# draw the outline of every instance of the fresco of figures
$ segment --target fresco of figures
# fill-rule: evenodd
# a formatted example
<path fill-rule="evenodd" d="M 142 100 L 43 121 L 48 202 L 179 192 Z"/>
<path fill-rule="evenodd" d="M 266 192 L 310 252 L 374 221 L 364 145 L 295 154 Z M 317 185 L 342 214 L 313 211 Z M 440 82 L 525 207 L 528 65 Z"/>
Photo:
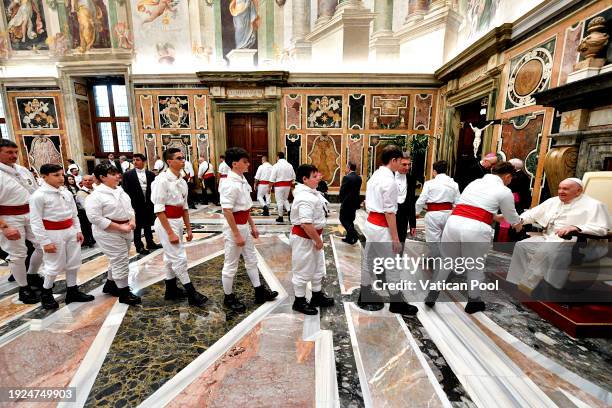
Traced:
<path fill-rule="evenodd" d="M 9 40 L 12 50 L 19 51 L 35 51 L 49 49 L 46 43 L 47 35 L 46 22 L 42 4 L 42 0 L 4 0 L 3 5 L 5 15 L 7 23 L 7 29 Z"/>

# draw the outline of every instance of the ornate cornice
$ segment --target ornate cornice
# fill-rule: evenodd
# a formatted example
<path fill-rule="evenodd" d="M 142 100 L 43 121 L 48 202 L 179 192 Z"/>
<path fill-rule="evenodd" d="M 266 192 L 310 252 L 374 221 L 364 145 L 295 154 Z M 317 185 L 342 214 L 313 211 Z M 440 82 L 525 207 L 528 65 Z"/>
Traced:
<path fill-rule="evenodd" d="M 591 109 L 597 107 L 608 105 L 610 102 L 610 96 L 612 93 L 612 71 L 604 74 L 594 76 L 553 88 L 534 94 L 533 97 L 538 105 L 549 107 L 553 107 L 559 111 L 563 112 L 578 109 Z"/>
<path fill-rule="evenodd" d="M 289 76 L 289 71 L 226 71 L 220 72 L 206 71 L 196 72 L 197 77 L 199 78 L 200 82 L 208 86 L 282 86 L 286 86 Z"/>

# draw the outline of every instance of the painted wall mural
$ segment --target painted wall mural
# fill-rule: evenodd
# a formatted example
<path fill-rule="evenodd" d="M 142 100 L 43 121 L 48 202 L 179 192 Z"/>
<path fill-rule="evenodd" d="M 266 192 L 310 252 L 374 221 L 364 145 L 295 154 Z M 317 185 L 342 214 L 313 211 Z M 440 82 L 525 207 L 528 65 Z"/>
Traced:
<path fill-rule="evenodd" d="M 166 96 L 160 95 L 158 98 L 158 104 L 160 128 L 169 129 L 190 128 L 189 111 L 189 97 L 186 95 L 172 95 Z"/>
<path fill-rule="evenodd" d="M 15 100 L 17 107 L 19 117 L 19 121 L 21 129 L 59 129 L 59 124 L 57 117 L 55 97 L 16 97 Z"/>
<path fill-rule="evenodd" d="M 45 164 L 57 164 L 63 167 L 63 163 L 61 149 L 61 137 L 58 135 L 46 135 L 42 136 L 36 135 L 23 135 L 23 141 L 27 154 L 29 165 L 39 171 L 41 166 Z"/>
<path fill-rule="evenodd" d="M 410 95 L 371 95 L 369 123 L 371 129 L 404 129 L 408 128 L 409 118 Z"/>
<path fill-rule="evenodd" d="M 342 95 L 316 95 L 316 96 L 307 96 L 308 109 L 307 116 L 307 128 L 342 128 Z"/>
<path fill-rule="evenodd" d="M 562 59 L 558 83 L 558 86 L 562 85 L 566 83 L 568 74 L 574 71 L 573 65 L 578 62 L 579 54 L 577 49 L 583 34 L 584 22 L 582 21 L 572 27 L 567 28 L 565 34 Z"/>
<path fill-rule="evenodd" d="M 365 125 L 365 110 L 366 94 L 354 94 L 349 96 L 349 111 L 348 115 L 349 117 L 349 121 L 348 125 L 349 129 L 355 129 L 359 130 L 364 129 Z"/>
<path fill-rule="evenodd" d="M 64 9 L 68 23 L 69 34 L 72 39 L 71 47 L 81 53 L 85 53 L 92 48 L 111 48 L 111 38 L 110 34 L 107 4 L 102 0 L 70 0 Z"/>
<path fill-rule="evenodd" d="M 413 129 L 418 130 L 429 130 L 431 123 L 431 116 L 433 101 L 433 94 L 415 94 L 414 118 Z"/>
<path fill-rule="evenodd" d="M 285 95 L 284 98 L 285 125 L 285 129 L 292 130 L 297 129 L 301 129 L 302 101 L 302 95 Z"/>
<path fill-rule="evenodd" d="M 223 57 L 226 57 L 228 53 L 235 49 L 258 49 L 258 37 L 257 33 L 260 23 L 260 19 L 258 15 L 259 0 L 220 0 L 222 31 Z"/>
<path fill-rule="evenodd" d="M 340 163 L 341 153 L 342 135 L 336 134 L 332 135 L 322 134 L 317 135 L 307 135 L 307 139 L 308 161 L 312 164 L 316 166 L 323 176 L 323 180 L 330 186 L 339 186 L 340 176 Z"/>
<path fill-rule="evenodd" d="M 48 49 L 47 41 L 47 30 L 42 0 L 4 0 L 3 7 L 7 23 L 7 30 L 12 50 L 20 51 L 25 50 L 35 51 Z"/>
<path fill-rule="evenodd" d="M 535 99 L 531 96 L 535 93 L 548 89 L 552 73 L 554 51 L 556 40 L 554 37 L 552 39 L 512 59 L 510 66 L 510 71 L 506 95 L 505 110 L 508 110 L 535 104 Z"/>

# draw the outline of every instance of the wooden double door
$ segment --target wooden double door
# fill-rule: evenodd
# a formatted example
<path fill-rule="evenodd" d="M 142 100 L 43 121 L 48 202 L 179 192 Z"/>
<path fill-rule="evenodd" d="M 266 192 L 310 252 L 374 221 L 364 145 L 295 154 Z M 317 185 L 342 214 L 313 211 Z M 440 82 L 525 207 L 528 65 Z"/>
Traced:
<path fill-rule="evenodd" d="M 226 117 L 227 147 L 243 147 L 249 154 L 249 159 L 250 163 L 249 170 L 245 175 L 252 187 L 253 179 L 258 167 L 261 163 L 261 157 L 268 154 L 268 117 L 266 113 L 227 113 Z M 252 196 L 256 197 L 256 191 Z"/>

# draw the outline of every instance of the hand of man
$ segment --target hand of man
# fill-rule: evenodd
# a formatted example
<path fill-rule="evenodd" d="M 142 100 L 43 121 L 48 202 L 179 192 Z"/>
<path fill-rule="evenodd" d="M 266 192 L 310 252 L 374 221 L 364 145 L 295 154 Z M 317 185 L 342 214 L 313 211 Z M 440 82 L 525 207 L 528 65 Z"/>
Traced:
<path fill-rule="evenodd" d="M 502 214 L 497 214 L 493 216 L 494 221 L 501 224 L 501 223 L 505 221 L 505 219 Z"/>
<path fill-rule="evenodd" d="M 178 244 L 179 242 L 180 241 L 178 236 L 173 232 L 172 231 L 169 235 L 168 233 L 168 238 L 170 242 L 170 243 L 174 244 Z"/>
<path fill-rule="evenodd" d="M 240 233 L 238 233 L 234 235 L 235 242 L 238 247 L 243 247 L 245 244 L 245 240 Z"/>
<path fill-rule="evenodd" d="M 251 230 L 251 234 L 253 238 L 258 239 L 259 237 L 259 233 L 257 229 L 258 228 L 253 227 Z"/>
<path fill-rule="evenodd" d="M 573 226 L 568 226 L 563 228 L 562 228 L 557 231 L 557 235 L 560 237 L 564 237 L 564 236 L 569 234 L 573 232 L 579 231 L 579 229 L 577 227 Z"/>
<path fill-rule="evenodd" d="M 3 233 L 5 237 L 9 240 L 18 240 L 22 237 L 21 236 L 19 232 L 16 228 L 7 227 L 2 230 Z"/>
<path fill-rule="evenodd" d="M 57 251 L 55 244 L 51 243 L 43 246 L 43 249 L 45 253 L 56 253 L 56 249 Z"/>
<path fill-rule="evenodd" d="M 518 222 L 520 223 L 514 225 L 513 227 L 517 233 L 521 231 L 522 231 L 523 227 L 523 223 L 522 222 Z"/>
<path fill-rule="evenodd" d="M 128 224 L 129 228 L 130 226 L 130 231 L 133 231 L 135 228 L 135 223 L 134 221 L 130 221 Z"/>
<path fill-rule="evenodd" d="M 324 245 L 323 241 L 320 239 L 319 239 L 314 242 L 316 250 L 322 250 Z"/>
<path fill-rule="evenodd" d="M 78 241 L 80 245 L 81 244 L 84 242 L 84 234 L 83 236 L 82 232 L 77 232 L 76 238 L 77 236 L 77 243 Z"/>
<path fill-rule="evenodd" d="M 410 236 L 415 237 L 416 235 L 416 228 L 410 228 Z"/>
<path fill-rule="evenodd" d="M 188 231 L 187 229 L 187 234 L 186 238 L 187 242 L 191 242 L 193 239 L 193 233 L 191 229 L 189 229 Z"/>
<path fill-rule="evenodd" d="M 400 241 L 398 240 L 393 240 L 392 243 L 392 247 L 393 253 L 395 253 L 397 254 L 401 252 L 402 246 Z"/>

